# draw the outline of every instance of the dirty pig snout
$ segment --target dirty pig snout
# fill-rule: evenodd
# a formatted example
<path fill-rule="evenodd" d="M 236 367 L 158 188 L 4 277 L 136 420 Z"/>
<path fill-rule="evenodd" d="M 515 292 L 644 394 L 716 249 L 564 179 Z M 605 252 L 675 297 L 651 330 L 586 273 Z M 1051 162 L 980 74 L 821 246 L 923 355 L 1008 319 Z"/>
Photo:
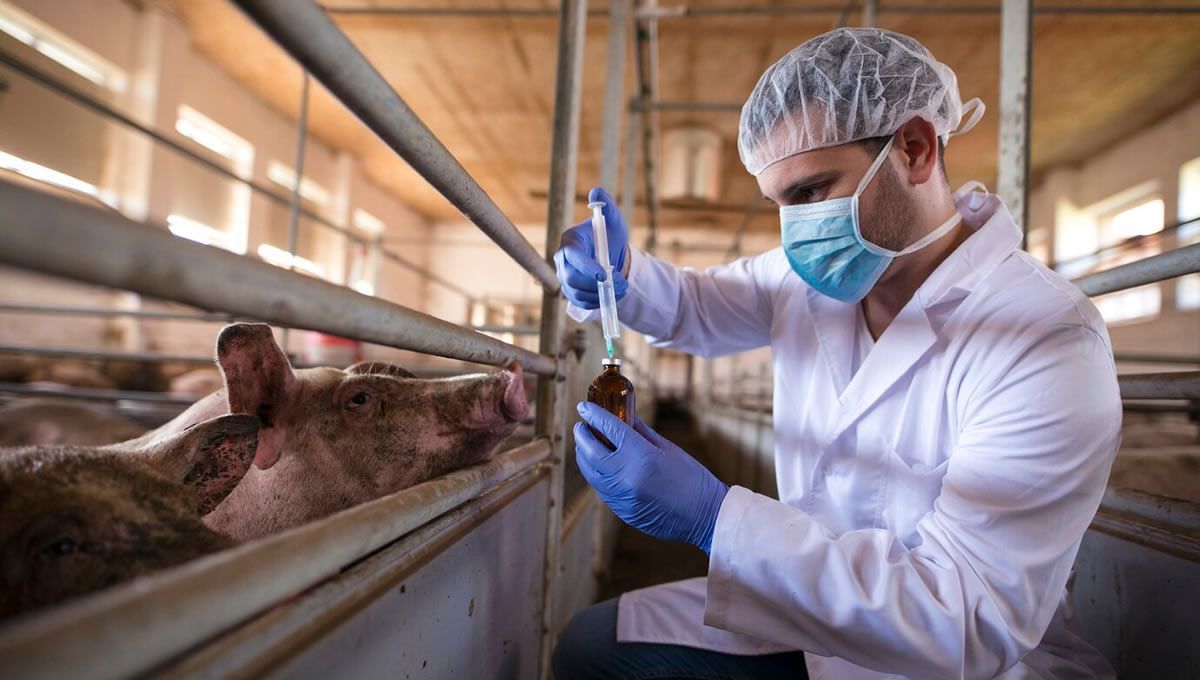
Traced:
<path fill-rule="evenodd" d="M 500 400 L 500 410 L 509 422 L 522 422 L 529 414 L 529 407 L 525 391 L 523 369 L 519 363 L 511 363 L 501 374 L 503 382 L 503 393 Z"/>

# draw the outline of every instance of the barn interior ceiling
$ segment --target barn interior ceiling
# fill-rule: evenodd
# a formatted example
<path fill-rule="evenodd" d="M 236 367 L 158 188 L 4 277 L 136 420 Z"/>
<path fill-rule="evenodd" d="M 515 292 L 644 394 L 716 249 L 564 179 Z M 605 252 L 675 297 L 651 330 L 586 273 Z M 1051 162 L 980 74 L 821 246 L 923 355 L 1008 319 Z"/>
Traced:
<path fill-rule="evenodd" d="M 535 224 L 545 220 L 553 106 L 557 3 L 544 0 L 505 1 L 324 0 L 339 25 L 514 222 Z M 1108 13 L 1040 11 L 1034 20 L 1032 127 L 1033 182 L 1048 169 L 1077 162 L 1113 145 L 1200 96 L 1200 13 Z M 722 140 L 719 192 L 714 200 L 666 202 L 660 212 L 660 226 L 708 227 L 733 233 L 758 188 L 741 166 L 736 153 L 737 107 L 745 98 L 764 69 L 801 41 L 834 27 L 844 14 L 854 26 L 862 17 L 861 3 L 754 0 L 741 6 L 807 7 L 804 14 L 691 15 L 658 20 L 658 101 L 718 103 L 708 111 L 658 110 L 659 130 L 695 125 L 719 132 Z M 963 98 L 981 97 L 989 112 L 973 132 L 953 140 L 946 158 L 952 185 L 977 178 L 994 187 L 999 114 L 1000 18 L 997 3 L 964 4 L 956 0 L 907 0 L 904 5 L 880 3 L 877 25 L 913 35 L 957 72 Z M 298 115 L 301 69 L 227 0 L 164 0 L 187 24 L 197 48 L 290 118 Z M 310 133 L 329 145 L 358 154 L 371 178 L 432 220 L 458 220 L 460 214 L 323 89 L 314 86 L 309 115 Z M 585 57 L 578 185 L 581 193 L 597 180 L 608 21 L 606 0 L 591 0 Z M 419 7 L 446 9 L 549 10 L 485 15 L 419 15 L 346 10 Z M 1139 7 L 1138 0 L 1057 0 L 1037 7 Z M 724 0 L 664 0 L 659 7 L 726 8 L 739 4 Z M 748 227 L 752 230 L 777 230 L 775 212 L 761 203 Z M 635 40 L 629 40 L 624 82 L 627 100 L 635 95 Z M 1196 7 L 1178 0 L 1159 0 L 1155 6 Z M 644 186 L 639 178 L 639 208 Z"/>

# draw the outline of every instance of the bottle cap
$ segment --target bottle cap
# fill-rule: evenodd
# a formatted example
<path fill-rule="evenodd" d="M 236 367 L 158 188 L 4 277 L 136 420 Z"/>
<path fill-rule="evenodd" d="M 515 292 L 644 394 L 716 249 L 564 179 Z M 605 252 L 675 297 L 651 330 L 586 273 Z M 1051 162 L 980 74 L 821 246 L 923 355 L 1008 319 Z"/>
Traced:
<path fill-rule="evenodd" d="M 601 362 L 602 366 L 622 366 L 622 360 L 618 358 L 610 357 L 604 357 Z"/>

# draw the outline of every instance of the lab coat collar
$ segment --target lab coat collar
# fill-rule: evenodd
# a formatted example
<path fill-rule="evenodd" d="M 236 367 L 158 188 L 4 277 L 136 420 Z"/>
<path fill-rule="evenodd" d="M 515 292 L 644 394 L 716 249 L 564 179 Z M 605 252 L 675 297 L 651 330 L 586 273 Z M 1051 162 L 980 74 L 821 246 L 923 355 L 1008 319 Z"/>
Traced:
<path fill-rule="evenodd" d="M 994 195 L 972 194 L 959 199 L 958 206 L 966 226 L 975 230 L 926 280 L 885 331 L 854 375 L 849 374 L 860 305 L 840 302 L 809 289 L 807 297 L 822 357 L 828 368 L 840 406 L 829 437 L 829 443 L 851 426 L 883 396 L 887 390 L 914 367 L 937 341 L 937 334 L 931 321 L 930 307 L 938 306 L 941 319 L 953 311 L 944 307 L 961 301 L 1005 259 L 1013 253 L 1020 241 L 1020 233 L 1003 203 Z"/>

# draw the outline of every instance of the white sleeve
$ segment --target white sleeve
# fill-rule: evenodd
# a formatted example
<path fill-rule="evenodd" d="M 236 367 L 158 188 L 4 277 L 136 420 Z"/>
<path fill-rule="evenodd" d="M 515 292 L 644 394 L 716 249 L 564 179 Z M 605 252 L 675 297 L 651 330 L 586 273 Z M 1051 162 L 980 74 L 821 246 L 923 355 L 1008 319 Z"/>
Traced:
<path fill-rule="evenodd" d="M 629 288 L 617 305 L 618 315 L 623 325 L 647 336 L 647 341 L 654 346 L 675 349 L 709 358 L 757 348 L 769 344 L 774 295 L 779 277 L 773 251 L 758 256 L 739 259 L 732 263 L 709 268 L 702 272 L 689 268 L 680 268 L 631 247 L 630 258 Z M 568 314 L 578 322 L 598 319 L 599 311 L 588 311 L 569 304 Z"/>
<path fill-rule="evenodd" d="M 1040 643 L 1058 604 L 1082 538 L 1100 502 L 1119 439 L 1121 406 L 1110 349 L 1104 340 L 1088 328 L 1061 326 L 1023 353 L 994 386 L 968 398 L 961 433 L 948 464 L 939 498 L 917 527 L 922 542 L 911 549 L 886 529 L 864 529 L 836 536 L 809 515 L 793 507 L 737 487 L 731 489 L 720 511 L 714 534 L 704 624 L 801 648 L 819 655 L 839 657 L 868 669 L 921 678 L 993 678 Z"/>

